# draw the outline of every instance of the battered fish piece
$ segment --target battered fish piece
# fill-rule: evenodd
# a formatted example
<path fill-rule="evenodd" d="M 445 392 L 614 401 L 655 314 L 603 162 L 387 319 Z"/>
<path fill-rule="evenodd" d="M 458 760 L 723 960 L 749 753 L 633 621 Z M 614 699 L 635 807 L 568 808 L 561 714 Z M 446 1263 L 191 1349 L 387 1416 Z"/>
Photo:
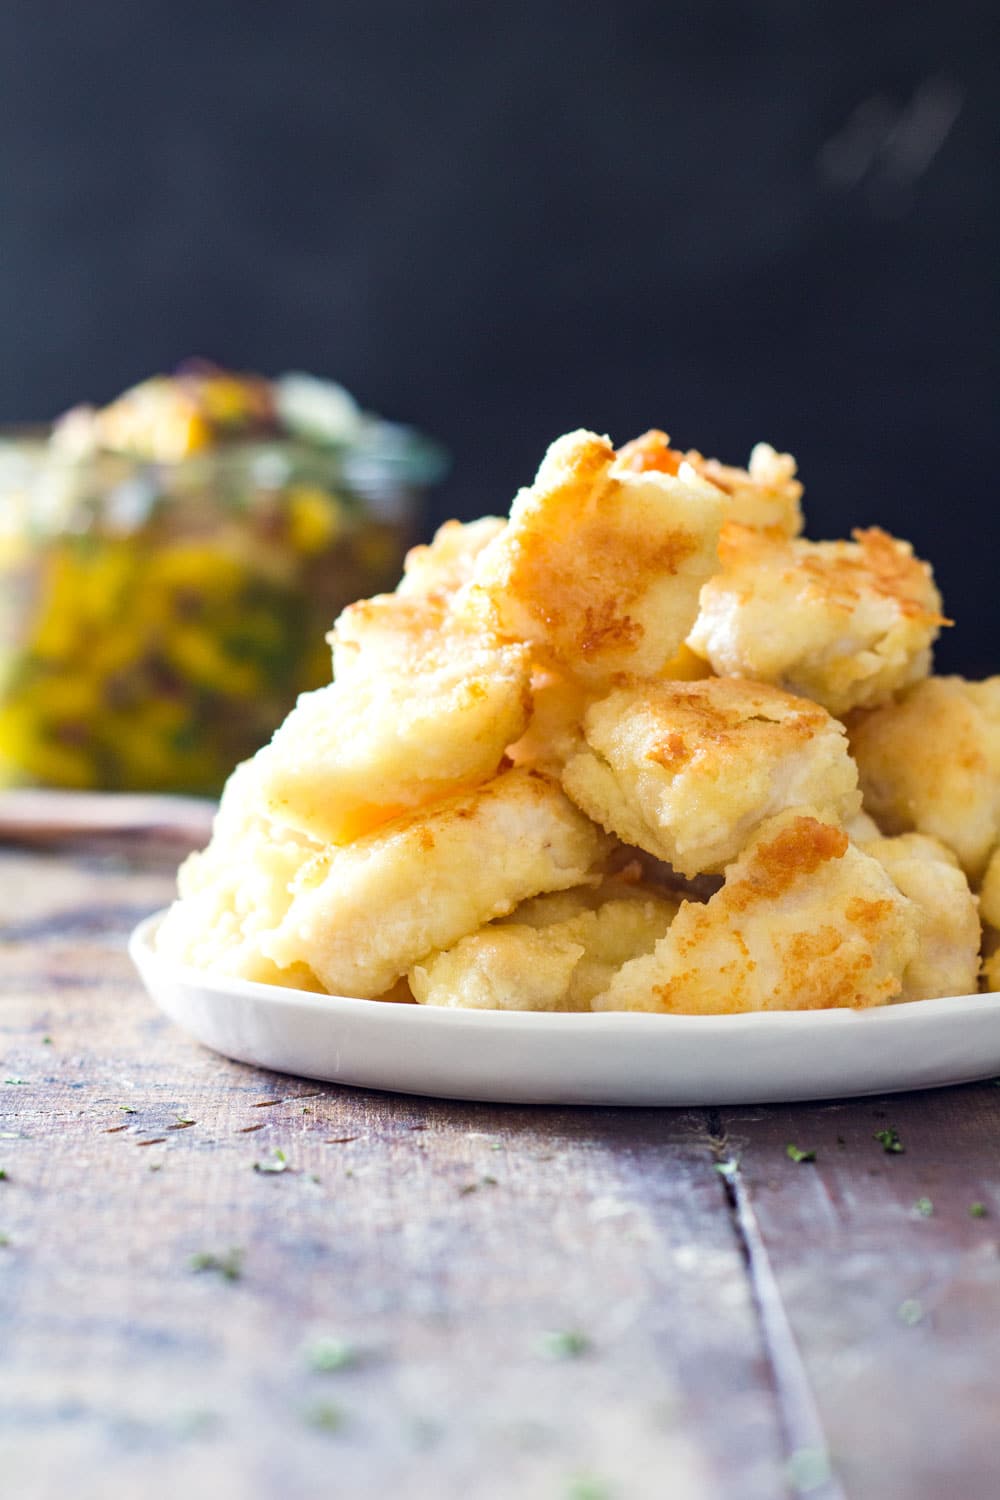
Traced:
<path fill-rule="evenodd" d="M 550 1011 L 588 1011 L 593 995 L 604 990 L 623 963 L 652 950 L 675 916 L 679 902 L 653 887 L 608 879 L 598 888 L 577 888 L 561 894 L 542 896 L 522 904 L 510 915 L 460 940 L 453 948 L 426 956 L 410 973 L 410 987 L 420 1003 L 457 1008 Z"/>
<path fill-rule="evenodd" d="M 589 685 L 604 683 L 621 670 L 651 676 L 675 655 L 695 619 L 699 587 L 715 570 L 718 532 L 725 509 L 725 496 L 704 482 L 686 484 L 665 472 L 638 473 L 619 463 L 609 439 L 580 430 L 560 438 L 548 449 L 533 486 L 516 497 L 507 528 L 477 556 L 472 583 L 457 597 L 455 607 L 503 637 L 531 643 L 555 668 L 572 673 Z"/>
<path fill-rule="evenodd" d="M 606 989 L 592 1000 L 592 1009 L 702 1014 L 726 1014 L 762 1010 L 801 1010 L 884 1005 L 900 994 L 903 974 L 916 955 L 920 922 L 918 909 L 900 893 L 878 861 L 851 844 L 845 832 L 804 812 L 789 811 L 763 824 L 739 858 L 727 870 L 724 886 L 704 905 L 685 903 L 652 954 L 626 963 Z"/>
<path fill-rule="evenodd" d="M 303 695 L 260 758 L 263 807 L 269 817 L 322 843 L 346 844 L 405 813 L 487 780 L 496 773 L 507 745 L 521 737 L 527 724 L 530 702 L 528 657 L 521 646 L 483 647 L 429 659 L 406 675 L 388 670 L 373 678 L 359 670 L 325 688 Z"/>
<path fill-rule="evenodd" d="M 416 546 L 408 552 L 404 562 L 404 575 L 397 588 L 400 597 L 432 597 L 444 602 L 470 580 L 476 559 L 481 551 L 505 529 L 507 522 L 496 516 L 485 516 L 466 524 L 452 519 L 440 526 L 430 544 Z"/>
<path fill-rule="evenodd" d="M 816 704 L 766 685 L 723 677 L 696 682 L 635 682 L 615 690 L 589 708 L 584 721 L 586 747 L 568 760 L 561 777 L 566 792 L 588 815 L 627 844 L 641 848 L 688 876 L 718 872 L 737 855 L 759 823 L 790 806 L 810 806 L 820 818 L 839 823 L 857 813 L 861 799 L 843 727 Z"/>
<path fill-rule="evenodd" d="M 476 639 L 465 632 L 463 640 L 456 637 L 445 604 L 423 596 L 404 597 L 394 593 L 379 595 L 351 604 L 340 615 L 326 638 L 332 648 L 333 676 L 338 683 L 359 675 L 370 678 L 382 672 L 404 674 L 419 670 L 428 663 L 476 646 Z"/>
<path fill-rule="evenodd" d="M 189 855 L 178 872 L 179 899 L 172 905 L 157 931 L 156 948 L 168 958 L 200 969 L 264 983 L 317 991 L 323 988 L 305 961 L 282 967 L 266 956 L 261 947 L 262 935 L 276 929 L 291 904 L 290 882 L 319 851 L 317 845 L 289 830 L 276 827 L 260 811 L 256 764 L 246 761 L 229 778 L 214 822 L 212 839 L 205 850 Z"/>
<path fill-rule="evenodd" d="M 851 747 L 858 764 L 865 804 L 887 835 L 915 831 L 936 837 L 954 851 L 970 881 L 976 882 L 983 874 L 992 851 L 1000 841 L 1000 675 L 976 683 L 955 676 L 928 678 L 898 699 L 871 712 L 852 715 L 848 722 Z"/>
<path fill-rule="evenodd" d="M 718 673 L 774 683 L 818 702 L 839 717 L 856 707 L 877 705 L 930 672 L 932 644 L 945 622 L 930 566 L 914 557 L 910 545 L 876 528 L 854 531 L 854 542 L 791 540 L 729 522 L 723 528 L 719 549 L 721 569 L 702 589 L 699 616 L 687 642 Z"/>
<path fill-rule="evenodd" d="M 752 449 L 747 469 L 727 465 L 693 450 L 683 452 L 671 448 L 668 434 L 654 428 L 619 449 L 619 461 L 638 472 L 656 470 L 675 475 L 683 481 L 689 481 L 692 473 L 709 482 L 728 496 L 727 519 L 758 529 L 776 530 L 790 537 L 798 535 L 804 526 L 800 502 L 804 486 L 796 479 L 797 465 L 792 455 L 778 452 L 767 443 L 759 443 Z"/>
<path fill-rule="evenodd" d="M 976 899 L 953 853 L 937 840 L 916 833 L 872 840 L 863 845 L 864 852 L 878 860 L 898 889 L 916 907 L 919 919 L 917 952 L 903 973 L 898 1002 L 975 993 L 978 987 L 979 955 L 981 932 Z"/>
<path fill-rule="evenodd" d="M 294 885 L 292 904 L 281 926 L 266 940 L 265 951 L 280 966 L 306 961 L 331 993 L 377 997 L 433 950 L 444 949 L 533 895 L 583 884 L 606 851 L 607 839 L 565 797 L 556 783 L 537 772 L 513 769 L 471 792 L 395 822 L 347 846 L 327 850 L 301 871 Z"/>

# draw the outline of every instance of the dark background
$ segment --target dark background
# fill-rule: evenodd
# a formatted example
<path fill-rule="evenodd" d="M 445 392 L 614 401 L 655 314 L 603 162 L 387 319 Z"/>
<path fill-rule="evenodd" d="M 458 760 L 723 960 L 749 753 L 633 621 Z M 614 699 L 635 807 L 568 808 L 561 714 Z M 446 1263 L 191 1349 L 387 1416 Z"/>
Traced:
<path fill-rule="evenodd" d="M 667 427 L 677 441 L 740 462 L 759 436 L 797 453 L 814 537 L 879 520 L 932 557 L 957 626 L 938 659 L 978 674 L 1000 666 L 993 392 L 998 245 L 993 158 L 998 111 L 991 5 L 785 0 L 495 4 L 254 0 L 3 0 L 0 4 L 0 420 L 44 418 L 81 399 L 101 400 L 194 352 L 269 373 L 300 367 L 342 379 L 367 406 L 423 426 L 450 446 L 455 466 L 433 515 L 504 509 L 557 433 L 590 424 L 620 441 L 651 424 Z"/>

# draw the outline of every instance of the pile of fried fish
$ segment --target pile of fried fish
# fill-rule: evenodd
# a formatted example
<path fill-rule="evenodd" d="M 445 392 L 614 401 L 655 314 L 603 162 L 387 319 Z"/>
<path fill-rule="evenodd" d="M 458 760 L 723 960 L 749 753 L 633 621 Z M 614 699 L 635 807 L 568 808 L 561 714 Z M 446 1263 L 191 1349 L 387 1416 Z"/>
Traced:
<path fill-rule="evenodd" d="M 333 625 L 333 682 L 302 698 L 268 745 L 231 775 L 208 847 L 182 865 L 178 898 L 158 930 L 160 953 L 201 970 L 318 992 L 454 1007 L 547 1011 L 639 1011 L 704 1014 L 872 1006 L 1000 988 L 1000 676 L 981 682 L 931 675 L 932 645 L 945 619 L 930 567 L 905 543 L 874 527 L 838 541 L 805 540 L 795 460 L 759 443 L 744 470 L 676 448 L 654 430 L 616 450 L 607 438 L 581 429 L 557 439 L 506 518 L 445 523 L 430 544 L 411 551 L 397 591 L 351 605 Z"/>

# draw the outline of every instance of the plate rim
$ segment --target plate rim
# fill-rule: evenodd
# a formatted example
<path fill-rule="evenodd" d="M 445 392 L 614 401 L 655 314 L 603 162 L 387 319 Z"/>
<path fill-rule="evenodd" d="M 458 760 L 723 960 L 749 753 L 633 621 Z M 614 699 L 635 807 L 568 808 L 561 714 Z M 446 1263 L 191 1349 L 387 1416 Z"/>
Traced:
<path fill-rule="evenodd" d="M 170 908 L 161 908 L 141 920 L 130 933 L 127 947 L 130 958 L 145 984 L 147 969 L 155 969 L 159 977 L 227 996 L 309 1009 L 334 1015 L 367 1016 L 374 1024 L 395 1023 L 411 1024 L 419 1013 L 422 1027 L 442 1026 L 501 1027 L 528 1026 L 534 1029 L 579 1035 L 625 1025 L 662 1035 L 665 1030 L 701 1031 L 716 1036 L 748 1028 L 793 1032 L 807 1017 L 810 1027 L 836 1031 L 862 1024 L 896 1028 L 956 1011 L 955 1019 L 1000 1006 L 1000 994 L 981 992 L 872 1007 L 750 1011 L 710 1015 L 632 1011 L 558 1012 L 399 1005 L 361 997 L 307 991 L 205 970 L 162 956 L 151 941 Z"/>

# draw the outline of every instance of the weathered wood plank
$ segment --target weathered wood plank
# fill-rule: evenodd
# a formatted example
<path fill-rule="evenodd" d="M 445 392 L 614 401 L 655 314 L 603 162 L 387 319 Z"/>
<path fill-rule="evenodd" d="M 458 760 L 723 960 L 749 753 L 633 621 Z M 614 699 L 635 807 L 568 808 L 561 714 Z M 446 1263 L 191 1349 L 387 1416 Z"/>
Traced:
<path fill-rule="evenodd" d="M 172 1031 L 140 992 L 121 947 L 129 926 L 168 897 L 175 853 L 139 843 L 77 846 L 58 855 L 0 850 L 0 1045 L 3 1075 L 26 1081 L 0 1085 L 0 1230 L 9 1240 L 0 1250 L 0 1477 L 19 1500 L 73 1493 L 77 1500 L 238 1493 L 241 1497 L 371 1495 L 510 1497 L 770 1497 L 784 1492 L 778 1413 L 746 1270 L 702 1116 L 696 1113 L 519 1109 L 441 1103 L 318 1086 L 226 1063 Z M 333 1373 L 311 1369 L 310 1353 L 324 1337 L 346 1340 L 357 1361 Z M 243 1251 L 239 1279 L 190 1268 L 193 1255 L 226 1255 Z"/>
<path fill-rule="evenodd" d="M 1000 1089 L 989 1084 L 864 1101 L 722 1112 L 726 1156 L 739 1161 L 739 1172 L 823 1423 L 836 1474 L 853 1500 L 940 1500 L 941 1495 L 974 1496 L 997 1494 L 1000 1481 Z M 789 1144 L 817 1152 L 815 1162 L 794 1163 L 785 1152 Z M 886 1152 L 875 1133 L 894 1129 L 904 1150 Z"/>

